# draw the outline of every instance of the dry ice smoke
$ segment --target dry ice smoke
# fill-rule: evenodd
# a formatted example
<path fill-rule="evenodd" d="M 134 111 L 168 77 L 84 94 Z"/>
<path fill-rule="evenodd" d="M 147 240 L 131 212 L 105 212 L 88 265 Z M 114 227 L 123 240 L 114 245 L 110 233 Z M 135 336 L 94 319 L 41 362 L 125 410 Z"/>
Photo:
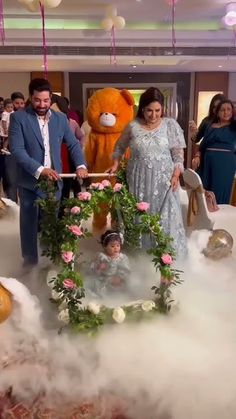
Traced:
<path fill-rule="evenodd" d="M 132 419 L 234 419 L 236 415 L 236 330 L 235 326 L 236 308 L 235 250 L 230 258 L 216 262 L 206 259 L 200 251 L 205 247 L 209 233 L 203 232 L 195 232 L 189 241 L 189 258 L 179 266 L 184 270 L 184 283 L 175 290 L 175 297 L 178 301 L 178 307 L 167 317 L 157 316 L 155 320 L 138 324 L 126 324 L 107 327 L 95 338 L 75 336 L 65 331 L 59 336 L 57 332 L 58 328 L 54 306 L 49 309 L 48 292 L 44 286 L 43 277 L 45 266 L 25 277 L 19 278 L 23 284 L 10 278 L 10 263 L 5 257 L 5 241 L 1 239 L 0 257 L 2 281 L 11 282 L 15 300 L 13 315 L 5 322 L 0 325 L 0 360 L 1 364 L 0 391 L 12 385 L 14 393 L 23 400 L 31 400 L 40 393 L 46 392 L 49 403 L 62 398 L 66 400 L 75 400 L 79 398 L 94 397 L 104 393 L 115 394 L 127 402 L 127 415 Z M 20 265 L 17 235 L 8 238 L 11 251 L 15 256 L 11 263 L 16 272 Z M 140 266 L 145 267 L 145 277 L 149 277 L 151 285 L 155 279 L 155 274 L 146 259 L 137 263 L 137 278 L 144 277 L 140 273 Z M 30 282 L 34 284 L 33 288 L 39 299 L 31 295 L 23 283 L 29 286 Z M 135 283 L 137 295 L 139 281 Z"/>

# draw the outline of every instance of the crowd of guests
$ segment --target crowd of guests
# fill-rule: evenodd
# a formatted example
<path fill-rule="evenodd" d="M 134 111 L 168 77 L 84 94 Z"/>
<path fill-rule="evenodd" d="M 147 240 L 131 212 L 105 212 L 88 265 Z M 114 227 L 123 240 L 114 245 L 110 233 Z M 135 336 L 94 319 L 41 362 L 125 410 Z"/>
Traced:
<path fill-rule="evenodd" d="M 1 166 L 4 190 L 7 196 L 16 201 L 20 197 L 20 220 L 22 255 L 26 264 L 36 264 L 38 260 L 37 240 L 38 222 L 38 212 L 35 203 L 41 191 L 35 187 L 39 178 L 43 177 L 59 181 L 59 172 L 76 172 L 79 179 L 87 178 L 89 168 L 83 156 L 85 136 L 77 121 L 70 117 L 68 100 L 52 93 L 51 85 L 45 79 L 34 79 L 29 86 L 29 97 L 28 106 L 22 111 L 18 110 L 26 105 L 22 94 L 14 92 L 11 97 L 3 102 L 1 125 L 2 155 Z M 149 212 L 153 214 L 159 213 L 164 231 L 173 238 L 173 244 L 177 254 L 182 256 L 186 254 L 186 240 L 178 191 L 179 179 L 183 170 L 185 141 L 183 131 L 175 119 L 164 117 L 164 97 L 158 88 L 151 87 L 141 95 L 136 116 L 132 122 L 128 124 L 115 146 L 112 166 L 107 168 L 107 173 L 115 173 L 127 148 L 131 151 L 126 170 L 128 187 L 139 202 L 144 201 L 149 203 Z M 195 146 L 195 155 L 193 159 L 193 167 L 200 173 L 205 189 L 214 191 L 218 203 L 229 203 L 235 169 L 236 125 L 234 121 L 232 102 L 221 95 L 217 95 L 212 100 L 208 115 L 198 129 L 192 121 L 190 128 Z M 64 181 L 63 187 L 58 189 L 58 199 L 68 197 L 72 188 L 75 195 L 80 191 L 80 182 Z M 152 245 L 152 237 L 143 235 L 142 240 L 142 247 L 146 249 Z M 14 190 L 10 189 L 7 180 L 11 178 Z M 10 150 L 11 154 L 6 153 Z"/>

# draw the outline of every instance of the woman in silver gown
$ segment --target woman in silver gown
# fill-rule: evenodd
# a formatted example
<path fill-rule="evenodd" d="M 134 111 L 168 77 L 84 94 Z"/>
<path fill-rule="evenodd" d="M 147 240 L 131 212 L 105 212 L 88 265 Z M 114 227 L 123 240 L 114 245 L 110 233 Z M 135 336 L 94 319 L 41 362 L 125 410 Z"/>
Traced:
<path fill-rule="evenodd" d="M 180 201 L 178 191 L 180 174 L 183 170 L 183 149 L 185 146 L 185 142 L 182 129 L 176 121 L 172 118 L 167 118 L 163 117 L 163 111 L 164 99 L 162 94 L 157 88 L 151 87 L 141 95 L 136 119 L 128 125 L 117 142 L 115 148 L 113 156 L 114 161 L 113 165 L 108 171 L 112 173 L 116 172 L 118 168 L 120 160 L 128 146 L 130 149 L 131 155 L 127 165 L 127 179 L 129 190 L 136 198 L 139 202 L 144 201 L 150 204 L 149 212 L 155 215 L 161 211 L 161 224 L 166 234 L 170 235 L 173 239 L 173 245 L 178 256 L 182 256 L 186 254 L 186 239 L 181 212 Z M 147 242 L 147 236 L 143 241 L 143 247 L 150 247 Z"/>

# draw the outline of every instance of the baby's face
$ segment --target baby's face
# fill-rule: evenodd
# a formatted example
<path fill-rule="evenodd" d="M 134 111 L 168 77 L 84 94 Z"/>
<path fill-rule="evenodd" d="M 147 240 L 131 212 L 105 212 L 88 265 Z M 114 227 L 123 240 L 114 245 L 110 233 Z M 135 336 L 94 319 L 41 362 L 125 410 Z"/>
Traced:
<path fill-rule="evenodd" d="M 10 113 L 11 112 L 13 111 L 13 105 L 14 104 L 10 103 L 8 104 L 7 104 L 5 108 L 6 112 Z"/>
<path fill-rule="evenodd" d="M 121 246 L 119 241 L 117 240 L 109 242 L 105 248 L 105 251 L 108 256 L 112 257 L 116 257 L 120 254 Z"/>

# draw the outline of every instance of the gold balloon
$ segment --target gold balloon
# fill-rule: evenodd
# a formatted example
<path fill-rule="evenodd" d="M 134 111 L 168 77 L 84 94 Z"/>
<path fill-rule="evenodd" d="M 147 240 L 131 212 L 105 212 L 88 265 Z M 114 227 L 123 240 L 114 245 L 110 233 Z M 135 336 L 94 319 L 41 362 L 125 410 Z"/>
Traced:
<path fill-rule="evenodd" d="M 8 318 L 12 311 L 12 300 L 10 292 L 0 284 L 0 323 L 5 321 Z"/>
<path fill-rule="evenodd" d="M 208 242 L 206 248 L 202 251 L 205 256 L 214 260 L 218 260 L 231 254 L 233 246 L 233 239 L 231 235 L 226 230 L 222 229 L 217 229 L 212 231 L 212 233 L 208 240 Z"/>

